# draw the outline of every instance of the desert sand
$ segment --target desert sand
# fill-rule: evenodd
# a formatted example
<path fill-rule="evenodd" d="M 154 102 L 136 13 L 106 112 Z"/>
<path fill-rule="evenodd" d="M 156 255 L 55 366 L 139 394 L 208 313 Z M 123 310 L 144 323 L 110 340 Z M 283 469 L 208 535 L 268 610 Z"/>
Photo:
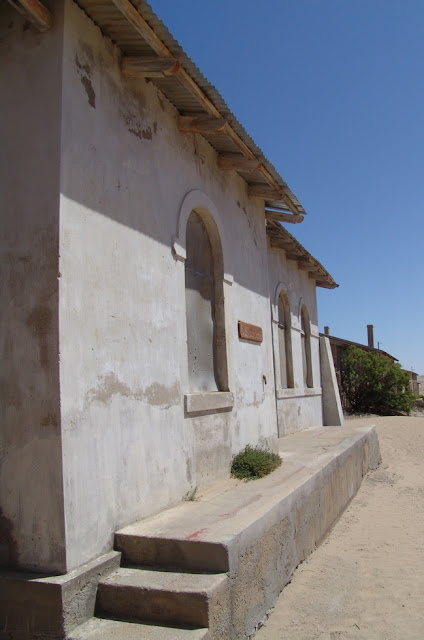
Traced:
<path fill-rule="evenodd" d="M 263 627 L 257 633 L 254 640 L 424 640 L 424 417 L 373 417 L 349 419 L 349 424 L 376 424 L 383 461 L 379 468 L 366 476 L 358 493 L 322 545 L 297 568 L 290 583 L 283 591 L 273 611 Z"/>

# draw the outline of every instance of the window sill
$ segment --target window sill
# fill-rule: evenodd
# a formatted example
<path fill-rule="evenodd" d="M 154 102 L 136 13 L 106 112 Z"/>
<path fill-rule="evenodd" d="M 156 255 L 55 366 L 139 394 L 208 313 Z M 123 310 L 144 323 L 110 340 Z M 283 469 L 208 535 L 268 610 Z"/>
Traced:
<path fill-rule="evenodd" d="M 322 395 L 322 391 L 321 387 L 311 388 L 306 387 L 304 388 L 282 388 L 276 390 L 276 394 L 277 400 L 291 398 L 309 397 L 318 396 Z"/>
<path fill-rule="evenodd" d="M 230 392 L 201 392 L 186 394 L 184 396 L 186 413 L 195 413 L 208 411 L 209 412 L 217 410 L 233 408 L 234 403 L 234 395 Z"/>

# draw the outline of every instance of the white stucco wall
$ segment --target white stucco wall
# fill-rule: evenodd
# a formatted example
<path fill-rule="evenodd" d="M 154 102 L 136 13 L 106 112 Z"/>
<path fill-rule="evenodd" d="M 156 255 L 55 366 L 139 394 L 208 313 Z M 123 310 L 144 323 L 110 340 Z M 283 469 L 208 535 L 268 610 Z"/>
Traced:
<path fill-rule="evenodd" d="M 276 390 L 279 437 L 313 426 L 322 426 L 322 396 L 319 351 L 319 334 L 317 312 L 316 288 L 315 281 L 311 279 L 306 271 L 299 270 L 296 262 L 287 258 L 284 250 L 269 246 L 269 273 L 274 352 L 274 362 L 276 373 Z M 281 389 L 278 382 L 280 378 L 279 373 L 280 362 L 278 344 L 278 297 L 281 290 L 286 293 L 290 307 L 291 325 L 292 359 L 294 388 L 288 389 Z M 307 309 L 310 321 L 310 335 L 312 378 L 312 387 L 306 387 L 304 383 L 301 338 L 301 309 L 304 304 Z"/>
<path fill-rule="evenodd" d="M 247 443 L 276 447 L 276 427 L 267 272 L 266 243 L 263 206 L 247 199 L 245 183 L 238 175 L 218 170 L 216 153 L 201 137 L 179 133 L 175 108 L 148 82 L 131 83 L 121 78 L 119 52 L 73 2 L 67 2 L 64 49 L 60 224 L 60 369 L 67 554 L 69 569 L 109 548 L 116 528 L 176 503 L 195 486 L 200 487 L 229 472 L 230 457 Z M 219 220 L 226 278 L 224 286 L 229 377 L 229 389 L 234 395 L 234 408 L 191 417 L 184 412 L 184 394 L 190 391 L 187 380 L 184 263 L 172 250 L 179 233 L 178 225 L 181 206 L 188 194 L 196 189 L 213 203 Z M 236 321 L 242 320 L 262 326 L 265 339 L 261 345 L 239 342 Z"/>
<path fill-rule="evenodd" d="M 277 436 L 322 423 L 315 284 L 276 248 L 268 252 L 263 204 L 247 197 L 247 184 L 235 173 L 218 170 L 216 153 L 202 137 L 178 132 L 178 112 L 149 81 L 127 81 L 120 74 L 120 52 L 71 0 L 55 3 L 53 29 L 44 35 L 27 28 L 18 13 L 1 4 L 8 92 L 3 116 L 5 149 L 1 176 L 6 173 L 4 255 L 10 258 L 3 281 L 3 379 L 6 401 L 1 461 L 0 553 L 14 557 L 18 566 L 54 572 L 66 572 L 111 548 L 115 529 L 179 502 L 186 494 L 228 473 L 232 455 L 248 444 L 277 448 Z M 185 277 L 185 222 L 192 209 L 213 216 L 222 244 L 228 387 L 211 402 L 220 408 L 206 411 L 203 398 L 189 396 L 186 342 Z M 295 389 L 275 391 L 273 340 L 275 293 L 281 281 L 290 299 Z M 311 322 L 313 389 L 304 389 L 301 363 L 300 308 L 306 304 Z M 238 320 L 262 327 L 264 342 L 257 344 L 238 339 Z"/>

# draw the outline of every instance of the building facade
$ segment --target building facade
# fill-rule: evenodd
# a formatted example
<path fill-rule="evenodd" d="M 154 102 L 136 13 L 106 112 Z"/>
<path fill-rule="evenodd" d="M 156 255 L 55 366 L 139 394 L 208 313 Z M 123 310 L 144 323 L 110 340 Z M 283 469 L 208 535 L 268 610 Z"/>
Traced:
<path fill-rule="evenodd" d="M 3 567 L 62 575 L 112 548 L 115 529 L 178 503 L 187 493 L 228 474 L 232 456 L 248 444 L 275 450 L 279 436 L 324 423 L 316 287 L 338 286 L 326 271 L 277 221 L 299 222 L 304 212 L 299 202 L 227 109 L 219 95 L 208 85 L 145 3 L 79 2 L 63 0 L 50 4 L 48 29 L 36 29 L 7 2 L 0 5 L 3 82 L 7 89 L 2 110 L 3 176 L 2 376 L 3 395 L 0 500 L 0 556 Z M 122 4 L 141 18 L 137 28 L 114 4 Z M 219 110 L 214 128 L 201 109 Z M 151 45 L 168 54 L 154 64 Z"/>

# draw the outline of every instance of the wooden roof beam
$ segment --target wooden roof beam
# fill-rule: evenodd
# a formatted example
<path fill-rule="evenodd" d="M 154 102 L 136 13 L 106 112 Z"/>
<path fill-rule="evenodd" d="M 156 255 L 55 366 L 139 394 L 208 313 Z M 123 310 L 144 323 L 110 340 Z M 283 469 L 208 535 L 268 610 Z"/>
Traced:
<path fill-rule="evenodd" d="M 294 224 L 302 223 L 303 219 L 304 219 L 302 215 L 285 213 L 282 212 L 281 214 L 278 214 L 278 218 L 274 217 L 272 218 L 273 220 L 278 219 L 278 221 L 283 222 Z"/>
<path fill-rule="evenodd" d="M 111 0 L 114 4 L 146 42 L 160 58 L 167 58 L 176 59 L 170 51 L 129 0 Z M 197 85 L 181 65 L 174 75 L 178 78 L 181 82 L 210 115 L 217 118 L 222 116 L 218 110 Z"/>
<path fill-rule="evenodd" d="M 111 0 L 114 4 L 127 19 L 159 57 L 164 58 L 175 58 L 170 51 L 131 3 L 130 0 Z M 208 115 L 214 118 L 220 118 L 223 116 L 211 101 L 203 92 L 181 65 L 174 75 L 186 88 L 201 106 L 204 108 Z M 255 155 L 248 146 L 240 137 L 228 123 L 224 132 L 246 158 L 251 160 L 255 160 Z M 262 165 L 258 170 L 268 184 L 278 192 L 281 188 L 266 167 Z M 281 199 L 287 204 L 287 208 L 295 215 L 299 215 L 299 211 L 296 205 L 291 201 L 290 197 L 283 193 Z M 297 221 L 299 222 L 303 220 L 302 215 Z"/>
<path fill-rule="evenodd" d="M 142 37 L 155 53 L 161 57 L 172 57 L 169 51 L 159 38 L 131 3 L 129 0 L 112 0 L 113 3 Z"/>
<path fill-rule="evenodd" d="M 308 258 L 307 256 L 303 256 L 299 258 L 298 257 L 299 267 L 302 269 L 308 270 L 312 276 L 319 277 L 323 276 L 322 270 L 314 261 L 312 257 Z"/>
<path fill-rule="evenodd" d="M 291 201 L 283 190 L 277 184 L 277 189 L 275 186 L 261 185 L 253 185 L 248 187 L 248 196 L 251 198 L 261 199 L 273 202 L 274 203 L 284 203 L 286 210 L 292 211 L 294 215 L 302 219 L 297 221 L 300 222 L 304 219 L 300 214 L 298 209 Z M 269 214 L 270 220 L 271 218 L 278 219 L 282 219 L 281 214 L 276 211 L 270 211 Z M 273 209 L 277 208 L 273 205 L 271 205 Z"/>
<path fill-rule="evenodd" d="M 179 130 L 186 133 L 197 133 L 206 135 L 211 134 L 222 133 L 226 129 L 227 121 L 223 118 L 213 118 L 206 116 L 199 116 L 179 116 Z"/>
<path fill-rule="evenodd" d="M 260 172 L 264 178 L 268 183 L 279 195 L 279 197 L 275 198 L 265 198 L 271 200 L 275 200 L 284 202 L 286 206 L 292 213 L 296 215 L 300 215 L 299 209 L 297 207 L 286 193 L 282 189 L 264 166 L 262 166 Z M 306 213 L 307 212 L 301 212 Z"/>
<path fill-rule="evenodd" d="M 286 242 L 282 240 L 277 237 L 271 237 L 271 246 L 284 249 L 285 250 L 290 250 L 294 247 L 293 243 Z"/>
<path fill-rule="evenodd" d="M 283 193 L 281 189 L 276 189 L 267 185 L 253 185 L 248 187 L 248 198 L 267 200 L 273 200 L 275 201 L 282 200 L 283 196 Z"/>
<path fill-rule="evenodd" d="M 38 0 L 9 0 L 9 3 L 23 15 L 25 19 L 32 23 L 39 31 L 44 32 L 50 29 L 53 23 L 50 11 Z"/>
<path fill-rule="evenodd" d="M 293 258 L 298 262 L 298 267 L 300 270 L 307 271 L 311 272 L 311 265 L 307 262 L 302 261 L 302 259 L 297 258 Z"/>
<path fill-rule="evenodd" d="M 260 170 L 262 164 L 258 160 L 254 159 L 247 158 L 241 154 L 233 153 L 226 153 L 218 155 L 218 167 L 222 170 L 233 170 L 243 172 L 254 172 Z"/>
<path fill-rule="evenodd" d="M 121 64 L 121 70 L 124 76 L 128 77 L 137 78 L 167 77 L 172 76 L 178 71 L 181 66 L 180 60 L 173 58 L 145 57 L 130 56 L 132 57 L 123 57 Z"/>
<path fill-rule="evenodd" d="M 297 255 L 302 255 L 302 253 L 296 247 L 295 243 L 291 242 L 290 240 L 286 240 L 277 236 L 271 236 L 271 246 L 284 249 L 286 251 L 297 251 Z"/>
<path fill-rule="evenodd" d="M 283 211 L 279 212 L 270 212 L 266 210 L 265 211 L 266 220 L 284 222 L 293 223 L 297 224 L 303 221 L 303 215 L 297 214 L 287 213 Z"/>

